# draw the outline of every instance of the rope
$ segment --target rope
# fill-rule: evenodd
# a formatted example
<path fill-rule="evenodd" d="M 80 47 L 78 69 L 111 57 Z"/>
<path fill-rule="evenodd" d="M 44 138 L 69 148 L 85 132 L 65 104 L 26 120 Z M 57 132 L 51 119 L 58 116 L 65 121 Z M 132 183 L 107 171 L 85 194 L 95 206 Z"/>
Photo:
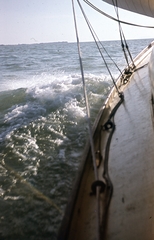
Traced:
<path fill-rule="evenodd" d="M 98 180 L 98 174 L 97 170 L 95 153 L 94 148 L 93 137 L 91 128 L 90 117 L 90 113 L 86 88 L 84 74 L 82 60 L 81 55 L 79 38 L 78 33 L 74 4 L 74 0 L 72 0 L 72 4 L 74 21 L 76 35 L 78 52 L 80 65 L 82 79 L 84 95 L 86 105 L 87 117 L 89 128 L 89 133 L 92 156 L 94 170 L 95 180 L 96 181 L 92 184 L 94 185 L 96 190 L 97 208 L 96 210 L 97 214 L 97 239 L 100 240 L 101 235 L 100 224 L 100 194 L 101 188 L 102 183 L 104 184 L 102 188 L 106 188 L 104 186 L 105 184 Z M 112 79 L 114 85 L 117 91 L 119 96 L 121 99 L 117 105 L 115 106 L 110 115 L 110 121 L 113 116 L 117 110 L 119 106 L 123 100 L 124 99 L 122 93 L 120 93 L 116 84 L 109 68 L 101 51 L 98 43 L 96 40 L 96 35 L 89 21 L 84 12 L 79 0 L 77 0 L 77 2 L 85 19 L 88 26 L 96 44 L 99 51 L 104 61 L 106 67 Z M 113 189 L 112 183 L 109 177 L 108 170 L 108 162 L 109 148 L 111 140 L 115 127 L 115 125 L 113 125 L 111 133 L 109 136 L 107 143 L 106 150 L 106 155 L 104 165 L 104 171 L 103 176 L 106 181 L 108 189 L 109 188 L 110 188 L 109 197 L 107 201 L 107 209 L 105 209 L 105 213 L 107 213 L 108 206 L 109 206 L 112 195 Z M 101 186 L 100 183 L 100 182 L 101 182 Z"/>
<path fill-rule="evenodd" d="M 96 34 L 93 29 L 83 9 L 79 1 L 80 0 L 77 0 L 78 3 L 84 17 L 87 24 L 92 35 L 96 45 L 98 49 L 103 60 L 107 70 L 108 70 L 108 72 L 117 91 L 119 96 L 120 94 L 120 93 L 118 89 L 115 81 L 110 70 L 106 61 L 101 51 L 97 41 L 96 40 L 95 34 L 96 36 Z M 117 67 L 119 70 L 121 74 L 122 74 L 119 68 Z M 107 52 L 105 49 L 106 53 L 107 53 Z M 102 43 L 101 45 L 103 46 Z M 110 59 L 113 61 L 111 58 Z M 115 65 L 117 66 L 116 63 Z"/>
<path fill-rule="evenodd" d="M 107 222 L 108 212 L 111 200 L 113 193 L 113 185 L 109 175 L 108 169 L 108 165 L 109 155 L 110 145 L 112 138 L 113 134 L 115 130 L 114 116 L 116 112 L 122 103 L 123 103 L 124 99 L 124 96 L 121 92 L 120 99 L 120 100 L 116 105 L 111 112 L 107 121 L 102 127 L 103 130 L 110 130 L 108 139 L 106 145 L 105 151 L 104 166 L 103 177 L 105 180 L 107 185 L 107 189 L 106 193 L 107 195 L 105 203 L 105 210 L 102 219 L 102 228 L 101 235 L 102 239 L 105 239 L 106 232 L 107 226 Z"/>
<path fill-rule="evenodd" d="M 80 3 L 79 4 L 80 8 L 85 19 L 91 33 L 97 47 L 102 57 L 102 53 L 100 48 L 98 44 L 99 43 L 109 58 L 114 64 L 121 74 L 122 76 L 122 72 L 116 63 L 109 54 L 105 48 L 102 43 L 99 39 L 91 24 L 90 23 L 90 22 L 87 17 Z"/>
<path fill-rule="evenodd" d="M 80 44 L 79 39 L 77 26 L 76 17 L 75 13 L 74 0 L 72 0 L 72 4 L 74 20 L 75 28 L 77 43 L 79 59 L 81 72 L 82 78 L 83 87 L 85 102 L 86 104 L 87 118 L 89 129 L 88 127 L 89 133 L 90 141 L 92 156 L 94 170 L 95 180 L 98 180 L 98 175 L 96 163 L 96 160 L 94 148 L 93 138 L 91 126 L 90 117 L 90 113 L 88 99 L 87 94 L 85 81 L 83 67 L 82 61 L 80 48 Z M 79 4 L 79 1 L 78 2 Z"/>
<path fill-rule="evenodd" d="M 74 0 L 72 0 L 72 4 L 74 20 L 75 28 L 77 43 L 79 58 L 81 72 L 83 85 L 84 94 L 86 106 L 87 113 L 87 117 L 89 128 L 88 127 L 89 131 L 90 143 L 91 147 L 92 157 L 94 170 L 95 180 L 96 182 L 98 179 L 98 175 L 96 163 L 96 160 L 94 147 L 93 138 L 91 126 L 90 119 L 90 112 L 89 107 L 87 94 L 86 90 L 84 74 L 82 61 L 80 47 L 79 39 L 78 34 L 76 19 L 74 4 Z M 97 214 L 97 239 L 100 240 L 100 186 L 96 186 L 96 192 L 97 206 L 96 210 Z M 81 9 L 83 9 L 82 8 L 79 1 L 77 0 L 78 3 Z"/>
<path fill-rule="evenodd" d="M 132 63 L 133 63 L 133 68 L 135 68 L 135 65 L 129 49 L 127 42 L 125 38 L 125 36 L 122 28 L 121 25 L 119 18 L 118 4 L 117 0 L 115 0 L 116 2 L 115 4 L 114 0 L 112 0 L 113 5 L 117 16 L 118 21 L 119 29 L 120 36 L 122 49 L 124 53 L 125 58 L 128 66 L 128 70 L 130 68 L 129 65 L 128 59 L 127 56 L 125 49 L 126 46 L 126 48 L 128 53 Z"/>
<path fill-rule="evenodd" d="M 114 20 L 114 21 L 118 22 L 118 19 L 115 18 L 104 12 L 98 8 L 90 2 L 87 0 L 83 0 L 85 3 L 98 12 L 103 15 L 109 18 L 110 19 Z M 120 23 L 125 24 L 136 27 L 149 28 L 153 29 L 154 27 L 154 26 L 141 25 L 135 24 L 128 22 L 124 22 L 126 21 L 119 20 Z"/>
<path fill-rule="evenodd" d="M 117 1 L 116 0 L 116 5 L 115 7 L 114 0 L 112 0 L 112 2 L 114 6 L 118 21 L 119 30 L 121 43 L 122 49 L 124 53 L 124 55 L 129 69 L 129 64 L 126 52 L 125 51 L 125 46 L 123 42 L 123 37 L 124 35 L 122 30 L 121 25 L 119 21 L 119 14 L 117 5 Z"/>

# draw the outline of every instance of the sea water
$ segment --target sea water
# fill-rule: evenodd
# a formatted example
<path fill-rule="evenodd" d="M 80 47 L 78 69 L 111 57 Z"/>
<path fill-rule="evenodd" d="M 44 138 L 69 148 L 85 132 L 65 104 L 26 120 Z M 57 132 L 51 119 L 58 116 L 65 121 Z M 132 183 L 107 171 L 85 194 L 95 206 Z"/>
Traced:
<path fill-rule="evenodd" d="M 1 45 L 0 50 L 0 158 L 0 239 L 14 239 L 18 240 L 37 239 L 37 240 L 56 239 L 57 234 L 81 159 L 82 154 L 88 137 L 88 128 L 86 118 L 86 111 L 80 70 L 76 43 L 47 43 L 27 45 Z M 111 78 L 97 49 L 94 43 L 90 42 L 88 43 L 81 43 L 81 52 L 84 70 L 85 79 L 91 114 L 91 122 L 92 124 L 100 108 L 104 102 L 113 84 Z M 103 45 L 121 70 L 127 65 L 124 59 L 120 41 L 103 42 Z M 145 47 L 151 42 L 150 38 L 145 40 L 132 40 L 127 42 L 134 57 Z M 114 78 L 118 77 L 119 73 L 117 69 L 109 58 L 105 52 L 105 58 Z"/>

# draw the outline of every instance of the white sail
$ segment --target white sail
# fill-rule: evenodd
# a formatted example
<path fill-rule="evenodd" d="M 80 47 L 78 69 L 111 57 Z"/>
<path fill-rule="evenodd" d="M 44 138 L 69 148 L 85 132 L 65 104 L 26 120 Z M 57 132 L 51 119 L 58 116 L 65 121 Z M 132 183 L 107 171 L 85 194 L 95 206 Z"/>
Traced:
<path fill-rule="evenodd" d="M 117 0 L 118 7 L 122 8 L 126 10 L 127 10 L 141 14 L 151 17 L 154 17 L 154 0 Z M 103 1 L 108 3 L 112 5 L 114 5 L 115 2 L 116 4 L 116 1 L 114 0 L 103 0 Z"/>

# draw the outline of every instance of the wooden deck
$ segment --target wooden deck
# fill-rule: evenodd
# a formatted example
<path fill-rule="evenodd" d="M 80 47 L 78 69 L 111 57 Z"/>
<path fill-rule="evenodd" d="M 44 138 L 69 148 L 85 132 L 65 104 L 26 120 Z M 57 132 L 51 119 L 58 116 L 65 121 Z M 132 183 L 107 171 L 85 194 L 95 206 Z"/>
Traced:
<path fill-rule="evenodd" d="M 151 87 L 148 75 L 148 65 L 147 65 L 134 73 L 130 82 L 124 92 L 125 99 L 124 104 L 121 105 L 115 116 L 116 131 L 114 133 L 111 144 L 110 151 L 109 169 L 110 175 L 114 188 L 113 195 L 110 206 L 107 239 L 111 239 L 118 240 L 123 239 L 128 240 L 132 239 L 149 240 L 154 239 L 154 142 L 153 119 L 153 113 L 151 99 Z M 146 64 L 149 57 L 148 56 L 139 66 Z"/>

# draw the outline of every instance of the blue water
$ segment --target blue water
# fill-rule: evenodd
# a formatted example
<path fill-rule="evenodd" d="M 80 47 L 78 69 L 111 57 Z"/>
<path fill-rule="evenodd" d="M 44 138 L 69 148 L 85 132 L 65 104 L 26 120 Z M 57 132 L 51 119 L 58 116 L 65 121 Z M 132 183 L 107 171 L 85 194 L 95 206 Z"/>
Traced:
<path fill-rule="evenodd" d="M 57 233 L 76 174 L 87 137 L 87 127 L 85 107 L 76 43 L 67 43 L 50 43 L 44 44 L 0 46 L 0 119 L 0 239 L 19 239 L 23 240 L 32 239 L 56 239 Z M 81 49 L 87 89 L 91 112 L 91 121 L 93 122 L 108 93 L 112 86 L 112 82 L 102 60 L 99 55 L 94 43 L 81 43 Z M 112 41 L 102 43 L 121 69 L 126 65 L 119 41 Z M 146 40 L 136 40 L 128 41 L 132 55 L 135 56 L 152 41 L 148 39 Z M 108 63 L 114 77 L 117 78 L 119 73 L 109 58 L 106 57 Z"/>

